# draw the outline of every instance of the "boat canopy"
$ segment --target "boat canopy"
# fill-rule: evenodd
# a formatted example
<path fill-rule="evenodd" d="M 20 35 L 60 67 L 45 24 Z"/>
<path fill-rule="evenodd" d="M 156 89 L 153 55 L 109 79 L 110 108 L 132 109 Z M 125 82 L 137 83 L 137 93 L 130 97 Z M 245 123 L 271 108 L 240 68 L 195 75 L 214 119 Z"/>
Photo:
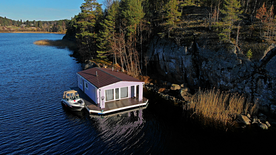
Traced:
<path fill-rule="evenodd" d="M 67 90 L 69 91 L 64 91 L 63 98 L 66 99 L 66 98 L 69 99 L 75 98 L 79 98 L 79 95 L 77 91 L 73 90 Z"/>

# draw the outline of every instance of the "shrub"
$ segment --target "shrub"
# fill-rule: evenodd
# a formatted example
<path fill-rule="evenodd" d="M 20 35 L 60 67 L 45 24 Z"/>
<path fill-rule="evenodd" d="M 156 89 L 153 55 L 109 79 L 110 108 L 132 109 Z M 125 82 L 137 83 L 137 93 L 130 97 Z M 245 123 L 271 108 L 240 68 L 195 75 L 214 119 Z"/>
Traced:
<path fill-rule="evenodd" d="M 145 82 L 145 84 L 149 84 L 152 80 L 149 76 L 143 76 L 141 75 L 137 78 L 140 80 Z"/>
<path fill-rule="evenodd" d="M 247 58 L 250 59 L 252 58 L 253 54 L 251 50 L 252 49 L 249 49 L 246 55 L 247 55 Z"/>

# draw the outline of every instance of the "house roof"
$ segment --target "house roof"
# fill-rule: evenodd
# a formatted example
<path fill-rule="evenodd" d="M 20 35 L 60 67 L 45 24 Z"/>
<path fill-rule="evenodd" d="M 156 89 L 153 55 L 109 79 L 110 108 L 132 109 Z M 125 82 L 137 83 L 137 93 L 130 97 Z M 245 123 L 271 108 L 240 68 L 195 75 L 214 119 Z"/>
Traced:
<path fill-rule="evenodd" d="M 76 74 L 78 74 L 80 75 L 91 83 L 98 88 L 102 87 L 118 82 L 122 81 L 139 82 L 143 82 L 126 74 L 121 72 L 113 71 L 111 69 L 105 68 L 100 68 L 96 67 L 94 68 L 93 68 L 81 71 Z M 96 73 L 97 71 L 97 75 L 96 77 Z"/>

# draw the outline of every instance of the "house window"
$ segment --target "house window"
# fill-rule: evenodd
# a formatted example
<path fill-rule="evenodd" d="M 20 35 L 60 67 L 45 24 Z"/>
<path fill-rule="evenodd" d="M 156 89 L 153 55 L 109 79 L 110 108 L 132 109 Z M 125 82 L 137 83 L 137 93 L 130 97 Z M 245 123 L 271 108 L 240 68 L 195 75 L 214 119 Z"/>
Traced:
<path fill-rule="evenodd" d="M 125 98 L 128 97 L 128 87 L 122 87 L 121 90 L 121 98 Z"/>
<path fill-rule="evenodd" d="M 85 88 L 88 89 L 88 83 L 86 81 L 85 86 Z"/>
<path fill-rule="evenodd" d="M 115 91 L 115 99 L 118 100 L 119 98 L 119 88 L 116 88 Z"/>
<path fill-rule="evenodd" d="M 108 89 L 110 90 L 105 90 L 106 97 L 106 101 L 113 100 L 114 100 L 114 89 Z"/>

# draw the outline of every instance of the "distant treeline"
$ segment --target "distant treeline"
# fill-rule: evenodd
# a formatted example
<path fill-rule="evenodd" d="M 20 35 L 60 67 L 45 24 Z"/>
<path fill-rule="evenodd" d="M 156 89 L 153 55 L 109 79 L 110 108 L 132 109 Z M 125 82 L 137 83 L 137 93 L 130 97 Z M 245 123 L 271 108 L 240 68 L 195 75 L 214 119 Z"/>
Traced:
<path fill-rule="evenodd" d="M 65 20 L 47 21 L 34 21 L 36 20 L 31 21 L 27 20 L 25 21 L 19 20 L 15 20 L 9 19 L 5 17 L 0 17 L 0 30 L 5 31 L 22 31 L 27 30 L 40 31 L 55 32 L 59 32 L 63 33 L 66 32 L 66 27 L 70 20 L 65 19 Z"/>

